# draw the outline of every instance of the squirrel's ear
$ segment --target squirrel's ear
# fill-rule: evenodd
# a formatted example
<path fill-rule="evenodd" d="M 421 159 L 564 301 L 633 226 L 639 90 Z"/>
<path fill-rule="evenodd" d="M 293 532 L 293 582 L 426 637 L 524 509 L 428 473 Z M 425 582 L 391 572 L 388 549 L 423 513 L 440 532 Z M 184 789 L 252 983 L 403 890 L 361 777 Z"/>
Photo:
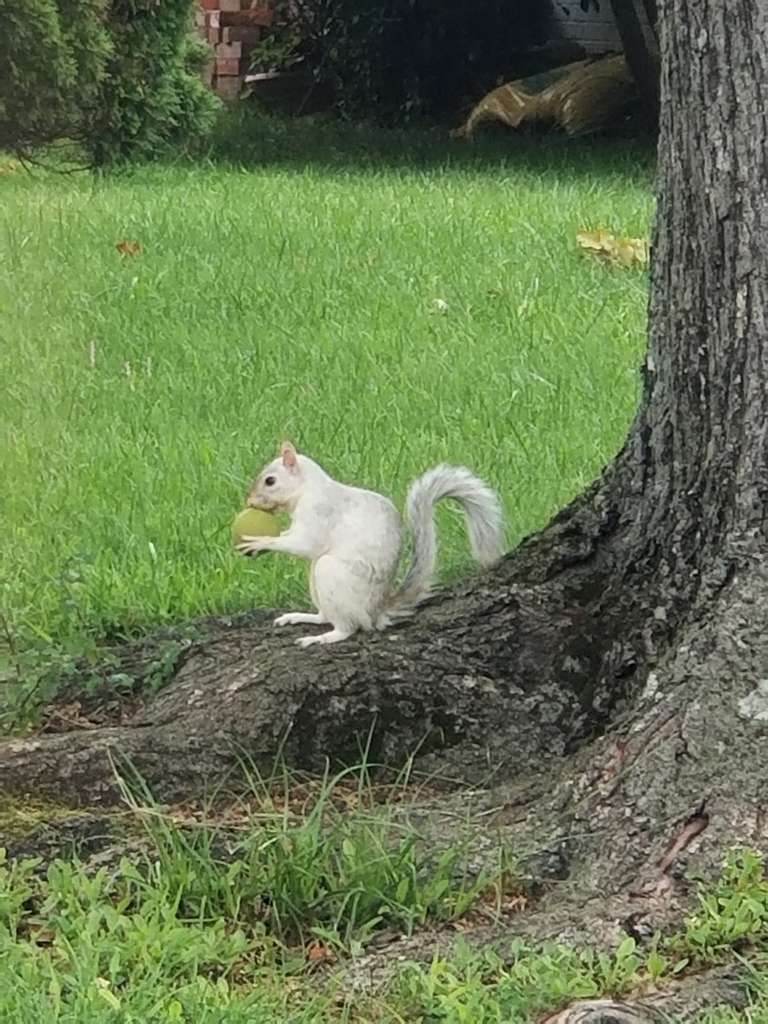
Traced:
<path fill-rule="evenodd" d="M 293 443 L 286 441 L 281 444 L 280 453 L 281 454 L 284 467 L 289 470 L 294 470 L 297 466 L 297 453 Z"/>

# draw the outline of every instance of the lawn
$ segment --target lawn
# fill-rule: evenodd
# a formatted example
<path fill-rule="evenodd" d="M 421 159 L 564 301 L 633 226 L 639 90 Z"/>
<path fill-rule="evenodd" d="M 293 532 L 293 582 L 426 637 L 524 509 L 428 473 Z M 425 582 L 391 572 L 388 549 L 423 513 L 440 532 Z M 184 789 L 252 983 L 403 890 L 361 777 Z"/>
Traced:
<path fill-rule="evenodd" d="M 574 240 L 579 228 L 603 226 L 632 235 L 648 234 L 652 213 L 651 158 L 639 145 L 517 142 L 485 147 L 404 137 L 375 136 L 376 146 L 358 138 L 352 157 L 333 145 L 309 160 L 278 143 L 249 165 L 239 162 L 153 167 L 109 178 L 18 171 L 0 175 L 1 470 L 4 527 L 0 541 L 5 664 L 31 648 L 77 653 L 104 638 L 121 637 L 205 613 L 306 605 L 306 567 L 285 558 L 246 560 L 234 553 L 228 531 L 251 477 L 287 436 L 342 479 L 386 492 L 400 504 L 411 479 L 440 460 L 468 464 L 503 492 L 510 545 L 537 528 L 595 476 L 621 443 L 637 400 L 648 279 L 643 271 L 606 267 L 583 256 Z M 458 516 L 441 515 L 442 567 L 446 579 L 470 564 Z M 133 256 L 115 248 L 121 242 L 140 244 Z"/>
<path fill-rule="evenodd" d="M 442 459 L 468 464 L 501 490 L 511 545 L 541 525 L 599 472 L 621 444 L 636 404 L 644 340 L 647 276 L 643 270 L 604 266 L 581 253 L 574 237 L 584 227 L 647 236 L 652 218 L 651 157 L 636 144 L 519 140 L 472 144 L 402 134 L 325 133 L 308 150 L 302 131 L 273 127 L 262 137 L 219 140 L 229 159 L 196 165 L 154 166 L 110 177 L 5 169 L 0 175 L 0 403 L 3 529 L 0 539 L 3 725 L 14 723 L 19 698 L 53 659 L 57 667 L 98 644 L 206 613 L 306 604 L 306 568 L 283 558 L 246 560 L 233 552 L 228 528 L 253 474 L 288 436 L 340 478 L 386 492 L 400 504 L 413 477 Z M 322 814 L 287 815 L 258 792 L 254 811 L 235 809 L 235 838 L 184 814 L 185 828 L 153 811 L 149 850 L 97 872 L 59 861 L 42 874 L 34 864 L 0 862 L 0 1017 L 12 1022 L 245 1021 L 527 1021 L 575 996 L 628 992 L 691 961 L 701 967 L 727 958 L 733 942 L 762 956 L 768 948 L 768 892 L 760 862 L 734 870 L 685 930 L 652 954 L 625 943 L 614 956 L 517 946 L 512 963 L 471 951 L 420 966 L 405 964 L 387 990 L 352 996 L 317 980 L 317 949 L 333 969 L 364 947 L 381 923 L 405 933 L 461 916 L 473 899 L 506 898 L 501 874 L 479 879 L 464 872 L 465 850 L 440 856 L 395 821 L 398 799 L 366 802 L 364 790 L 338 798 L 325 779 Z M 456 515 L 440 515 L 444 579 L 468 569 L 466 543 Z M 767 1021 L 758 977 L 751 1021 Z M 35 811 L 2 808 L 28 828 Z M 336 801 L 353 810 L 334 817 Z"/>
<path fill-rule="evenodd" d="M 0 1019 L 11 1024 L 145 1024 L 164 1021 L 185 1024 L 317 1024 L 335 1021 L 363 1024 L 467 1024 L 471 1022 L 526 1024 L 577 999 L 647 995 L 668 988 L 683 971 L 701 985 L 701 971 L 750 956 L 750 1006 L 745 1015 L 722 1013 L 696 1019 L 716 1024 L 768 1024 L 768 889 L 764 859 L 748 853 L 731 855 L 720 879 L 699 888 L 698 900 L 678 934 L 658 936 L 641 948 L 627 935 L 613 952 L 578 950 L 552 943 L 534 947 L 515 935 L 515 910 L 500 876 L 461 880 L 467 849 L 430 850 L 396 810 L 404 791 L 376 794 L 349 775 L 304 790 L 305 816 L 296 816 L 289 805 L 271 804 L 260 791 L 215 823 L 189 805 L 170 814 L 157 808 L 142 817 L 153 841 L 141 854 L 135 848 L 99 868 L 58 860 L 41 872 L 34 861 L 6 862 L 0 850 Z M 445 924 L 454 919 L 459 933 L 472 921 L 471 900 L 480 898 L 485 926 L 499 913 L 498 947 L 475 948 L 460 938 L 450 954 L 446 944 L 455 934 Z M 382 927 L 391 935 L 415 936 L 416 945 L 393 944 L 387 981 L 356 962 Z M 421 960 L 408 959 L 421 941 L 428 951 L 434 928 L 442 926 L 443 943 Z M 123 818 L 129 844 L 135 840 L 138 819 Z M 16 822 L 30 823 L 29 812 Z"/>

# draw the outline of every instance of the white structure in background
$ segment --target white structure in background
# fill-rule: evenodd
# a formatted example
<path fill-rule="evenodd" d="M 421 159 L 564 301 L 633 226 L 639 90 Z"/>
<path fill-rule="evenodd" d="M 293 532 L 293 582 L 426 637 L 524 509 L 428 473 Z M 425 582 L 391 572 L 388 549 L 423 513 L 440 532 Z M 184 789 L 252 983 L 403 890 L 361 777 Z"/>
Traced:
<path fill-rule="evenodd" d="M 622 52 L 622 45 L 609 0 L 552 0 L 553 26 L 553 34 L 581 46 L 590 55 L 604 54 L 610 52 Z"/>

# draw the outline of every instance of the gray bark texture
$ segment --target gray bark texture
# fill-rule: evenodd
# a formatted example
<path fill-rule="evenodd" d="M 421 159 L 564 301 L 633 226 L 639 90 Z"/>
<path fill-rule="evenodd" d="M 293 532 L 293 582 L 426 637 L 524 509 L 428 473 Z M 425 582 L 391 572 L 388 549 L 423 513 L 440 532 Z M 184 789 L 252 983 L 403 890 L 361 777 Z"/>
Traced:
<path fill-rule="evenodd" d="M 235 778 L 243 755 L 267 771 L 280 751 L 290 765 L 314 772 L 330 761 L 357 761 L 367 745 L 370 760 L 397 764 L 415 752 L 417 767 L 474 786 L 492 783 L 498 816 L 543 880 L 557 878 L 519 923 L 518 934 L 609 945 L 624 928 L 641 939 L 678 918 L 688 896 L 683 870 L 716 872 L 728 846 L 764 846 L 768 836 L 768 446 L 768 122 L 768 17 L 764 0 L 663 0 L 659 5 L 662 97 L 648 344 L 642 403 L 622 449 L 597 482 L 493 570 L 443 593 L 410 624 L 383 634 L 358 637 L 338 646 L 300 650 L 261 615 L 201 623 L 198 639 L 184 645 L 169 683 L 118 726 L 44 734 L 0 746 L 0 784 L 5 795 L 48 794 L 88 807 L 120 800 L 114 769 L 130 761 L 159 800 L 176 801 Z M 140 684 L 176 640 L 158 636 L 114 653 Z M 571 1020 L 629 1020 L 614 1009 Z"/>

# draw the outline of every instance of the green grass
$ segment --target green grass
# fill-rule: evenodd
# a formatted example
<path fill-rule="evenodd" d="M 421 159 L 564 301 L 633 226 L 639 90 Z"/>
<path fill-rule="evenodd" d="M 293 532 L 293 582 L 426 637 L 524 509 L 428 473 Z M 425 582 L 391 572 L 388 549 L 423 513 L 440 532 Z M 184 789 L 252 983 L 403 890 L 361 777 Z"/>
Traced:
<path fill-rule="evenodd" d="M 373 783 L 365 765 L 301 782 L 285 770 L 267 779 L 247 769 L 250 786 L 244 798 L 222 813 L 214 806 L 202 809 L 195 824 L 185 831 L 166 817 L 142 785 L 137 787 L 139 797 L 126 789 L 126 801 L 141 816 L 157 854 L 157 867 L 177 895 L 179 905 L 191 919 L 223 919 L 252 927 L 255 921 L 278 940 L 291 945 L 319 942 L 336 952 L 358 954 L 382 928 L 410 936 L 417 928 L 459 919 L 481 895 L 501 894 L 501 886 L 517 884 L 510 860 L 500 843 L 493 867 L 469 871 L 467 865 L 471 844 L 488 830 L 470 826 L 469 804 L 463 835 L 447 834 L 441 843 L 427 840 L 409 818 L 408 809 L 422 790 L 411 781 L 409 765 L 390 783 Z M 227 861 L 222 861 L 221 849 L 229 850 Z"/>
<path fill-rule="evenodd" d="M 503 959 L 494 951 L 461 950 L 451 959 L 436 956 L 430 965 L 406 965 L 395 987 L 408 1020 L 463 1022 L 475 1021 L 526 1022 L 576 999 L 641 995 L 665 986 L 685 972 L 693 973 L 739 960 L 748 974 L 752 1004 L 744 1017 L 734 1011 L 712 1012 L 705 1018 L 714 1024 L 741 1021 L 763 1024 L 768 1020 L 768 880 L 764 858 L 749 851 L 730 851 L 719 879 L 699 882 L 698 904 L 679 933 L 669 936 L 655 935 L 648 947 L 641 948 L 626 934 L 614 951 L 579 950 L 549 942 L 536 950 L 520 939 L 511 939 L 510 954 Z"/>
<path fill-rule="evenodd" d="M 768 886 L 763 859 L 747 851 L 731 853 L 719 879 L 700 884 L 698 905 L 678 934 L 657 937 L 642 949 L 627 935 L 613 951 L 578 950 L 549 942 L 538 948 L 510 936 L 504 955 L 490 948 L 478 950 L 460 942 L 452 954 L 416 964 L 393 952 L 397 962 L 387 985 L 373 993 L 355 994 L 339 972 L 384 923 L 403 933 L 411 930 L 400 913 L 389 914 L 405 892 L 419 926 L 459 916 L 483 887 L 483 878 L 468 886 L 455 870 L 468 853 L 458 852 L 452 883 L 443 872 L 441 857 L 416 861 L 403 854 L 403 816 L 395 814 L 398 782 L 379 804 L 365 774 L 324 779 L 304 808 L 269 803 L 263 783 L 254 786 L 253 803 L 234 807 L 216 823 L 195 819 L 187 807 L 184 825 L 151 805 L 144 808 L 154 847 L 94 872 L 75 862 L 54 861 L 43 872 L 36 861 L 8 863 L 0 853 L 0 1018 L 13 1024 L 170 1021 L 190 1022 L 284 1022 L 356 1021 L 360 1024 L 499 1022 L 524 1024 L 575 999 L 633 995 L 667 985 L 684 972 L 695 972 L 740 958 L 751 967 L 752 1004 L 747 1015 L 711 1014 L 712 1024 L 768 1021 Z M 361 827 L 391 842 L 370 846 L 367 858 L 350 850 Z M 315 896 L 329 914 L 349 927 L 329 929 L 318 923 Z"/>
<path fill-rule="evenodd" d="M 644 338 L 647 279 L 643 272 L 608 269 L 581 256 L 573 237 L 580 228 L 602 226 L 631 234 L 648 234 L 651 216 L 650 159 L 634 146 L 523 142 L 483 148 L 404 135 L 355 135 L 351 153 L 329 143 L 303 160 L 281 132 L 250 146 L 253 164 L 153 167 L 106 179 L 38 172 L 0 174 L 1 459 L 3 527 L 0 549 L 3 640 L 19 653 L 32 644 L 78 652 L 102 637 L 121 636 L 204 613 L 306 605 L 306 569 L 286 558 L 245 560 L 233 552 L 227 529 L 252 476 L 286 435 L 342 479 L 382 490 L 401 503 L 410 480 L 441 459 L 468 464 L 503 492 L 510 545 L 539 526 L 601 470 L 621 442 L 635 406 Z M 468 567 L 466 544 L 456 516 L 442 518 L 443 569 L 450 576 Z M 137 257 L 122 257 L 114 247 L 122 239 L 141 243 Z"/>
<path fill-rule="evenodd" d="M 466 842 L 447 836 L 443 850 L 424 837 L 409 819 L 408 807 L 418 791 L 407 769 L 391 782 L 373 784 L 365 767 L 302 782 L 282 772 L 267 780 L 250 774 L 251 789 L 236 803 L 204 807 L 160 808 L 140 784 L 124 795 L 136 818 L 126 828 L 136 843 L 136 823 L 141 822 L 149 842 L 118 862 L 89 871 L 76 861 L 56 860 L 41 871 L 39 861 L 9 862 L 0 849 L 0 1018 L 4 1021 L 244 1021 L 397 1020 L 387 1009 L 367 999 L 352 1014 L 354 1000 L 340 997 L 334 974 L 340 962 L 361 954 L 379 931 L 403 935 L 461 917 L 480 894 L 496 892 L 509 873 L 468 870 L 471 841 L 489 835 L 487 822 L 468 830 Z M 312 982 L 319 965 L 325 977 Z"/>
<path fill-rule="evenodd" d="M 150 1021 L 243 1022 L 291 1019 L 291 1005 L 295 996 L 285 984 L 292 971 L 278 969 L 269 943 L 252 930 L 248 933 L 223 919 L 187 918 L 171 885 L 160 871 L 139 870 L 125 859 L 110 876 L 104 868 L 90 877 L 79 865 L 56 861 L 41 879 L 34 874 L 34 861 L 0 867 L 0 1016 L 13 1024 Z M 300 1021 L 322 1020 L 317 1008 L 321 1000 L 304 984 L 301 996 L 304 1009 Z"/>

